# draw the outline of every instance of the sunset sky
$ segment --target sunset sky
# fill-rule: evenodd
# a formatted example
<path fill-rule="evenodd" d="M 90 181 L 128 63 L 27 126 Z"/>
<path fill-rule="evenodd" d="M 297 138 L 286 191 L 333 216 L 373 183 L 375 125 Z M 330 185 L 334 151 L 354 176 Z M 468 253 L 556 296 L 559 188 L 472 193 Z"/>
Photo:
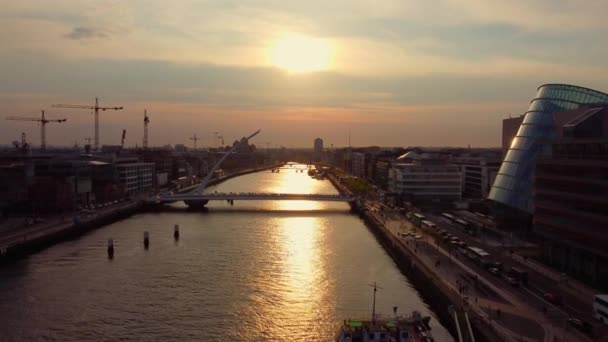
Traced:
<path fill-rule="evenodd" d="M 36 116 L 45 108 L 49 118 L 68 118 L 67 123 L 47 125 L 48 145 L 81 143 L 93 134 L 93 116 L 86 110 L 50 108 L 53 103 L 93 104 L 96 95 L 102 105 L 126 107 L 123 111 L 101 113 L 101 144 L 119 144 L 122 129 L 126 129 L 128 146 L 141 145 L 144 107 L 150 115 L 150 145 L 192 144 L 187 138 L 196 132 L 205 146 L 214 144 L 211 132 L 220 131 L 228 142 L 262 128 L 262 132 L 254 142 L 260 146 L 312 147 L 314 137 L 322 137 L 327 145 L 346 146 L 350 127 L 353 145 L 410 146 L 500 146 L 501 119 L 524 113 L 538 86 L 545 83 L 570 83 L 608 92 L 608 1 L 604 0 L 362 0 L 301 1 L 267 0 L 239 1 L 149 0 L 93 1 L 85 0 L 0 0 L 0 144 L 8 144 L 25 131 L 33 144 L 39 144 L 39 128 L 36 124 L 3 120 L 7 116 Z"/>

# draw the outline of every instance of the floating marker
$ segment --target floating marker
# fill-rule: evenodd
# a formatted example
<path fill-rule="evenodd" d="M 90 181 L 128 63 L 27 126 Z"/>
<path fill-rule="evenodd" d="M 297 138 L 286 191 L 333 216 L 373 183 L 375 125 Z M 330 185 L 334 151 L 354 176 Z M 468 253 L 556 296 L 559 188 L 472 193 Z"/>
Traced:
<path fill-rule="evenodd" d="M 148 231 L 144 231 L 144 246 L 146 250 L 149 248 L 149 233 Z"/>
<path fill-rule="evenodd" d="M 175 240 L 179 240 L 179 225 L 177 224 L 175 224 L 174 229 L 174 238 Z"/>
<path fill-rule="evenodd" d="M 113 239 L 109 238 L 107 244 L 107 249 L 108 257 L 109 259 L 113 259 L 114 253 L 114 246 Z"/>

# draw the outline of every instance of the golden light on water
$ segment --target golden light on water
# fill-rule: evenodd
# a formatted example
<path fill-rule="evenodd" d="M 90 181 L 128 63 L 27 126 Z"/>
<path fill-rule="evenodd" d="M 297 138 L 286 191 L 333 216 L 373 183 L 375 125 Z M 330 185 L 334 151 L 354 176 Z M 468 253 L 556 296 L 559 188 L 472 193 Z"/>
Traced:
<path fill-rule="evenodd" d="M 282 36 L 274 43 L 271 53 L 271 63 L 275 66 L 293 73 L 298 73 L 327 70 L 330 66 L 332 57 L 332 50 L 330 44 L 327 40 L 299 34 L 291 33 Z"/>

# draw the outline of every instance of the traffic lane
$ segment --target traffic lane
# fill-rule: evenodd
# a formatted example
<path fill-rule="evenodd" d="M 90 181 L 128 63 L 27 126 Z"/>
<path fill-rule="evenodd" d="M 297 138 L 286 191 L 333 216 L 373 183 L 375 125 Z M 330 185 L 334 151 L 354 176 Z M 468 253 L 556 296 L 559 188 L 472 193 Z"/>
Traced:
<path fill-rule="evenodd" d="M 537 272 L 526 265 L 512 259 L 505 250 L 498 247 L 485 244 L 461 230 L 463 229 L 453 224 L 446 219 L 442 217 L 430 214 L 436 221 L 442 223 L 436 223 L 439 227 L 447 230 L 453 235 L 470 245 L 474 245 L 479 246 L 491 254 L 491 258 L 504 264 L 505 270 L 514 266 L 528 272 L 530 284 L 534 284 L 545 293 L 552 293 L 559 294 L 562 298 L 563 302 L 562 306 L 571 316 L 588 321 L 592 319 L 591 308 L 587 303 L 576 296 L 563 291 L 555 281 Z M 551 303 L 547 302 L 548 305 L 554 305 Z"/>

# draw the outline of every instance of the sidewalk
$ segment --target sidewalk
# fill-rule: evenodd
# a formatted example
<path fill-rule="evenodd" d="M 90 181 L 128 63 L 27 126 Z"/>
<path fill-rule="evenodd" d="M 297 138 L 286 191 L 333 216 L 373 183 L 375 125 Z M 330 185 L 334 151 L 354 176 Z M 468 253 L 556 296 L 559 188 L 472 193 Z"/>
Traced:
<path fill-rule="evenodd" d="M 415 230 L 426 238 L 420 240 L 410 239 L 409 243 L 403 242 L 404 246 L 417 254 L 430 269 L 437 267 L 435 263 L 439 260 L 441 269 L 438 273 L 441 280 L 454 289 L 462 285 L 462 273 L 477 278 L 479 282 L 496 293 L 503 301 L 488 297 L 487 295 L 478 293 L 475 289 L 467 294 L 469 303 L 476 312 L 483 312 L 483 316 L 491 318 L 488 314 L 488 308 L 499 309 L 513 316 L 511 320 L 519 324 L 498 325 L 503 329 L 514 339 L 527 340 L 538 340 L 542 335 L 542 341 L 553 342 L 556 336 L 566 337 L 568 341 L 579 341 L 583 339 L 578 335 L 573 335 L 561 327 L 557 327 L 540 311 L 524 302 L 509 292 L 497 287 L 486 279 L 486 274 L 481 275 L 476 272 L 456 258 L 450 256 L 448 252 L 434 242 L 434 238 L 419 228 L 413 226 L 410 222 L 401 220 L 388 221 L 384 220 L 372 213 L 385 224 L 388 230 L 396 236 L 398 231 Z M 523 336 L 521 331 L 526 332 Z M 494 322 L 498 324 L 503 322 Z"/>

